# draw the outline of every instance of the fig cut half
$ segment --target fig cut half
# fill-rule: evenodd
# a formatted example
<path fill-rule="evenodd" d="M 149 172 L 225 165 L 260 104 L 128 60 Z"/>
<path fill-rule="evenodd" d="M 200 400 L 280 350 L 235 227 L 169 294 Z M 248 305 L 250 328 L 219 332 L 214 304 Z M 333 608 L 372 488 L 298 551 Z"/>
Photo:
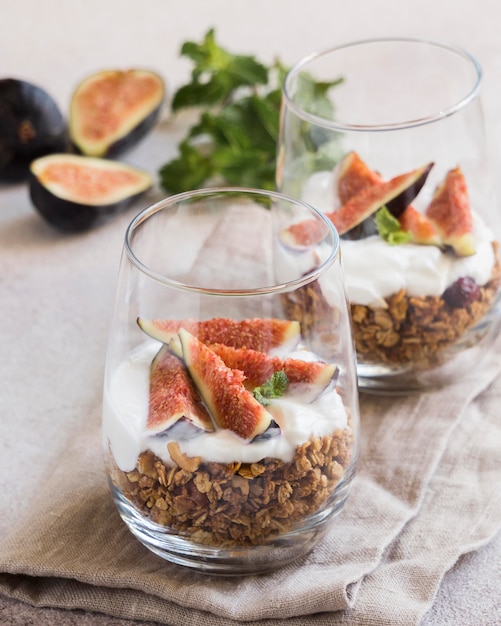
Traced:
<path fill-rule="evenodd" d="M 142 69 L 131 69 L 127 70 L 104 70 L 91 75 L 84 80 L 75 88 L 71 99 L 69 121 L 70 140 L 78 152 L 86 156 L 105 157 L 114 157 L 131 148 L 144 138 L 157 122 L 165 97 L 165 85 L 163 79 L 154 72 Z"/>
<path fill-rule="evenodd" d="M 30 164 L 30 196 L 35 207 L 50 224 L 62 231 L 82 231 L 94 226 L 127 207 L 146 192 L 153 184 L 151 176 L 146 172 L 116 161 L 66 154 L 55 154 L 37 159 Z"/>

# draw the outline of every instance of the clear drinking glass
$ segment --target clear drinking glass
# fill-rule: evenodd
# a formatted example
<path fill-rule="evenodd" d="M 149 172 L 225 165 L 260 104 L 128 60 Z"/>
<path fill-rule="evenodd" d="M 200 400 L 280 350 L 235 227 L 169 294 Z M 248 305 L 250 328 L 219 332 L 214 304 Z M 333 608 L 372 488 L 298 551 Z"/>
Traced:
<path fill-rule="evenodd" d="M 277 175 L 278 190 L 308 202 L 330 216 L 341 237 L 341 251 L 357 351 L 359 388 L 378 392 L 404 392 L 447 383 L 478 363 L 499 327 L 499 210 L 494 200 L 480 97 L 481 69 L 469 52 L 433 42 L 403 39 L 381 39 L 356 42 L 307 57 L 291 69 L 284 83 Z"/>
<path fill-rule="evenodd" d="M 103 439 L 111 489 L 118 511 L 130 530 L 145 546 L 165 559 L 203 571 L 229 575 L 256 572 L 280 566 L 311 550 L 346 502 L 357 459 L 358 433 L 358 401 L 354 346 L 335 229 L 326 218 L 304 203 L 273 192 L 236 189 L 207 189 L 174 196 L 147 208 L 134 219 L 127 230 L 107 354 L 103 417 Z M 287 244 L 290 224 L 308 219 L 320 236 L 317 244 L 301 255 Z"/>

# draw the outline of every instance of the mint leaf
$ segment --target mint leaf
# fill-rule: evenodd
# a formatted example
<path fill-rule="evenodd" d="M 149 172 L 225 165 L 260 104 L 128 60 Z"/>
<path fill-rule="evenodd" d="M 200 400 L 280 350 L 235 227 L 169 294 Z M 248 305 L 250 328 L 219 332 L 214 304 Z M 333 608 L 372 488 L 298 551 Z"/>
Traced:
<path fill-rule="evenodd" d="M 252 56 L 238 55 L 233 55 L 218 45 L 215 39 L 214 29 L 210 29 L 200 44 L 193 42 L 185 42 L 181 49 L 181 56 L 189 57 L 194 63 L 191 83 L 180 88 L 174 95 L 172 105 L 174 111 L 184 107 L 206 105 L 212 105 L 226 102 L 237 88 L 246 86 L 265 85 L 268 81 L 268 69 Z"/>
<path fill-rule="evenodd" d="M 264 406 L 268 406 L 270 403 L 269 398 L 276 398 L 284 395 L 288 385 L 288 378 L 284 370 L 273 372 L 273 375 L 262 385 L 254 389 L 253 394 L 256 399 Z"/>
<path fill-rule="evenodd" d="M 391 245 L 396 245 L 410 242 L 411 234 L 408 232 L 403 230 L 398 219 L 393 216 L 386 206 L 382 206 L 375 214 L 375 223 L 379 234 L 385 241 Z"/>
<path fill-rule="evenodd" d="M 161 168 L 159 172 L 164 187 L 174 193 L 179 193 L 191 189 L 195 189 L 201 187 L 205 181 L 213 176 L 214 170 L 210 157 L 205 155 L 199 150 L 194 147 L 188 142 L 184 141 L 179 146 L 180 155 Z"/>

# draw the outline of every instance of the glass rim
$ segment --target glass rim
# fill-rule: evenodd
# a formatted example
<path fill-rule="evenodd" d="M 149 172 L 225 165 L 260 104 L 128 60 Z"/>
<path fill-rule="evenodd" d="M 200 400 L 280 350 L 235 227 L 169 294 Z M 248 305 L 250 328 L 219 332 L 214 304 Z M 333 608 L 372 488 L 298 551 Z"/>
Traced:
<path fill-rule="evenodd" d="M 335 131 L 370 132 L 398 130 L 429 124 L 445 118 L 461 110 L 477 97 L 482 79 L 482 68 L 476 57 L 464 48 L 450 44 L 427 39 L 406 37 L 383 37 L 381 38 L 370 38 L 353 41 L 312 53 L 302 58 L 290 68 L 285 77 L 282 87 L 282 95 L 286 104 L 300 119 Z M 426 46 L 440 48 L 455 54 L 471 64 L 476 73 L 476 79 L 471 89 L 458 101 L 432 115 L 393 124 L 350 124 L 327 119 L 308 112 L 296 104 L 290 94 L 290 84 L 293 79 L 312 62 L 316 60 L 341 50 L 364 45 L 378 43 L 392 43 L 425 44 Z"/>
<path fill-rule="evenodd" d="M 219 296 L 258 296 L 283 293 L 301 287 L 319 278 L 339 258 L 340 240 L 339 234 L 331 221 L 320 211 L 311 205 L 301 200 L 280 192 L 242 187 L 212 187 L 187 191 L 166 197 L 146 207 L 135 216 L 126 229 L 124 241 L 124 250 L 130 262 L 145 275 L 159 283 L 179 290 L 206 295 Z M 153 270 L 140 260 L 133 250 L 132 237 L 139 226 L 159 211 L 185 201 L 198 197 L 202 198 L 213 195 L 231 195 L 238 194 L 244 196 L 257 196 L 284 201 L 307 210 L 311 217 L 317 217 L 325 224 L 332 238 L 331 250 L 328 256 L 319 266 L 296 279 L 261 287 L 241 289 L 220 289 L 191 285 L 170 278 Z"/>

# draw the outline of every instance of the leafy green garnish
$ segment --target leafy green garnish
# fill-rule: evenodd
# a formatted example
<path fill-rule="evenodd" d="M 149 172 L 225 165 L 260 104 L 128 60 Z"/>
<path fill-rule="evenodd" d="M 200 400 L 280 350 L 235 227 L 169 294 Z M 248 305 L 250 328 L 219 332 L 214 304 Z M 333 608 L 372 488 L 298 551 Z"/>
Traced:
<path fill-rule="evenodd" d="M 172 105 L 174 111 L 183 107 L 192 106 L 223 104 L 229 102 L 234 91 L 239 87 L 259 85 L 265 85 L 268 81 L 268 69 L 251 56 L 234 55 L 225 50 L 216 43 L 214 29 L 210 29 L 205 36 L 202 43 L 186 42 L 181 46 L 181 56 L 189 57 L 194 63 L 191 83 L 182 87 L 175 93 Z"/>
<path fill-rule="evenodd" d="M 284 370 L 273 372 L 273 375 L 262 385 L 254 389 L 253 394 L 256 399 L 264 406 L 268 406 L 270 403 L 269 398 L 276 398 L 282 396 L 286 391 L 288 384 L 288 378 Z"/>
<path fill-rule="evenodd" d="M 177 90 L 173 96 L 172 107 L 174 112 L 193 106 L 200 110 L 199 118 L 178 146 L 179 155 L 161 167 L 159 173 L 161 185 L 167 192 L 176 193 L 216 183 L 273 190 L 275 186 L 276 154 L 280 120 L 281 88 L 287 69 L 277 60 L 269 67 L 261 63 L 253 56 L 233 54 L 216 43 L 214 29 L 210 29 L 201 43 L 185 42 L 181 49 L 181 55 L 190 58 L 194 65 L 191 74 L 191 81 Z M 304 106 L 315 101 L 318 115 L 330 111 L 331 103 L 327 96 L 328 89 L 339 82 L 317 84 L 305 74 L 300 77 L 307 86 Z"/>
<path fill-rule="evenodd" d="M 391 245 L 396 245 L 409 242 L 411 238 L 411 234 L 408 232 L 403 230 L 398 219 L 393 216 L 386 206 L 382 206 L 375 214 L 375 223 L 379 234 L 385 241 Z"/>

